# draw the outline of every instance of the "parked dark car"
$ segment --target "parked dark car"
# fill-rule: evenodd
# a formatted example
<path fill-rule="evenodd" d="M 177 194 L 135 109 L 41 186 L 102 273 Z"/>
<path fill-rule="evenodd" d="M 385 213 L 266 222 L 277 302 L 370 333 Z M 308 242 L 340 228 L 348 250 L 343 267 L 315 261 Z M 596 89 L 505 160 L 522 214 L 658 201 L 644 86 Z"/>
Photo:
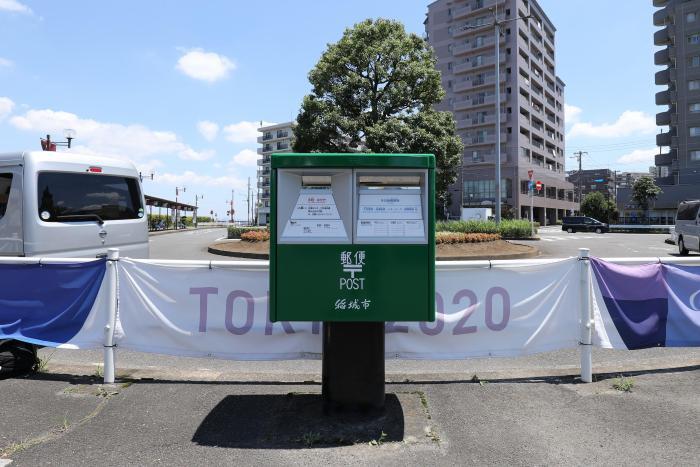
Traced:
<path fill-rule="evenodd" d="M 571 217 L 564 217 L 562 223 L 562 230 L 571 233 L 579 231 L 602 233 L 609 232 L 609 225 L 592 218 L 583 216 L 573 216 Z"/>

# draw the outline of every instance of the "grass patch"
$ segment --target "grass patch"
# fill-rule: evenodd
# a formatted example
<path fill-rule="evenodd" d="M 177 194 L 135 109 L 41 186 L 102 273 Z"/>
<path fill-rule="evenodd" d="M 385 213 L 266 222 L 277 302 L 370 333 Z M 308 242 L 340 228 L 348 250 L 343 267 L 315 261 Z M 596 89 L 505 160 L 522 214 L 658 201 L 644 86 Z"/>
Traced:
<path fill-rule="evenodd" d="M 320 433 L 316 432 L 308 432 L 303 434 L 299 440 L 304 445 L 309 448 L 316 444 L 317 444 L 321 441 L 321 437 Z"/>
<path fill-rule="evenodd" d="M 612 388 L 619 391 L 624 392 L 630 392 L 634 386 L 634 382 L 632 378 L 627 378 L 622 375 L 618 376 L 620 377 L 614 379 L 612 383 Z"/>
<path fill-rule="evenodd" d="M 49 355 L 45 358 L 39 357 L 38 356 L 36 366 L 35 368 L 37 372 L 41 372 L 42 373 L 47 371 L 48 364 L 53 357 L 56 351 L 54 351 Z"/>
<path fill-rule="evenodd" d="M 104 376 L 104 370 L 102 365 L 98 364 L 97 363 L 96 367 L 95 371 L 94 371 L 92 376 L 99 378 L 103 378 Z"/>

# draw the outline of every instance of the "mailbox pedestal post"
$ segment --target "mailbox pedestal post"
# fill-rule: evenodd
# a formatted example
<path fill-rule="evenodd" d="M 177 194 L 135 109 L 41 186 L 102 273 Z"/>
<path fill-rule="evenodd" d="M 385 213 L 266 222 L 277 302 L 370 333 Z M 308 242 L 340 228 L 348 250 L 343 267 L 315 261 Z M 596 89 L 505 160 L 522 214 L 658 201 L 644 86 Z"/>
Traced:
<path fill-rule="evenodd" d="M 323 322 L 323 398 L 325 411 L 382 411 L 385 399 L 385 322 L 435 321 L 435 157 L 429 154 L 309 154 L 277 153 L 271 157 L 270 267 L 269 321 Z"/>
<path fill-rule="evenodd" d="M 385 362 L 384 358 L 385 344 L 385 327 L 383 322 L 323 322 L 323 332 L 322 393 L 324 412 L 329 413 L 346 411 L 375 412 L 383 412 L 385 400 Z"/>

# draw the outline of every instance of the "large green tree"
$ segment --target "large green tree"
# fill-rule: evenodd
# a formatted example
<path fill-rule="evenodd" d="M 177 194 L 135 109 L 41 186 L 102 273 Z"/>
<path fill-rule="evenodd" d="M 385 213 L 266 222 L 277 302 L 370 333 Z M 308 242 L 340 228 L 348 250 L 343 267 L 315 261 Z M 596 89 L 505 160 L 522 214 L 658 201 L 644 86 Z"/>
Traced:
<path fill-rule="evenodd" d="M 584 197 L 581 204 L 581 212 L 585 215 L 596 219 L 600 221 L 607 222 L 612 221 L 617 219 L 617 209 L 614 202 L 605 198 L 603 194 L 599 192 L 591 192 Z"/>
<path fill-rule="evenodd" d="M 656 185 L 653 179 L 649 176 L 643 176 L 634 182 L 632 189 L 632 199 L 640 205 L 645 212 L 647 218 L 649 217 L 648 213 L 650 201 L 656 199 L 662 192 L 661 188 Z"/>
<path fill-rule="evenodd" d="M 452 113 L 433 110 L 433 106 L 443 98 L 440 73 L 435 67 L 435 58 L 431 49 L 423 39 L 414 34 L 408 34 L 400 22 L 384 19 L 372 20 L 368 19 L 346 30 L 338 43 L 329 44 L 319 61 L 309 74 L 313 92 L 304 98 L 294 131 L 296 152 L 432 153 L 436 156 L 436 193 L 438 204 L 445 208 L 449 203 L 448 185 L 456 181 L 463 145 L 456 133 Z"/>

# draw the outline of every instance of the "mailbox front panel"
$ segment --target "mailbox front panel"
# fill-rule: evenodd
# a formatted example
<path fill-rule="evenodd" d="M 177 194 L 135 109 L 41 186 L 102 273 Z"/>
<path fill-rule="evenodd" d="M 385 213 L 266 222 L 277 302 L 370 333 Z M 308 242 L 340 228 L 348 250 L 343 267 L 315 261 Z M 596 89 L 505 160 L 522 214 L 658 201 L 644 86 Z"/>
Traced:
<path fill-rule="evenodd" d="M 295 157 L 281 155 L 276 168 L 273 154 L 271 221 L 270 270 L 270 320 L 278 321 L 433 321 L 435 317 L 434 173 L 432 156 L 410 156 L 405 159 L 398 155 L 378 157 L 366 156 L 351 156 L 353 167 L 333 166 L 345 156 L 297 155 L 303 166 L 294 167 Z M 380 160 L 398 162 L 397 167 L 381 167 L 376 163 Z M 407 161 L 416 163 L 413 168 Z"/>

